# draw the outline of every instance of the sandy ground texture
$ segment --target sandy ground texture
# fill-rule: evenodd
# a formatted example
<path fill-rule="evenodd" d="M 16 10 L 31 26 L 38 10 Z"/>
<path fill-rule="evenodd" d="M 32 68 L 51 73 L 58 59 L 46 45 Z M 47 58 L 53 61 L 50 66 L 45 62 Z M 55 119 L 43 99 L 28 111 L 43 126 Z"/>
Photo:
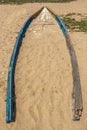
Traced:
<path fill-rule="evenodd" d="M 72 80 L 71 67 L 68 52 L 66 48 L 65 40 L 63 35 L 55 20 L 50 16 L 47 21 L 43 21 L 44 19 L 43 15 L 36 19 L 32 23 L 26 34 L 25 38 L 24 38 L 22 47 L 21 48 L 16 67 L 15 78 L 16 87 L 17 105 L 17 121 L 20 129 L 21 130 L 21 127 L 24 129 L 37 130 L 45 130 L 58 129 L 62 129 L 66 123 L 62 123 L 66 121 L 67 117 L 69 118 L 70 114 L 70 111 L 67 116 L 67 111 L 70 110 L 70 104 L 70 100 L 68 100 L 71 89 L 65 89 L 68 85 L 71 86 L 72 84 Z M 29 123 L 25 122 L 29 120 Z M 23 116 L 23 120 L 21 120 L 22 118 Z M 20 124 L 21 122 L 21 126 L 20 128 Z M 67 81 L 69 82 L 64 82 Z M 65 95 L 67 94 L 68 96 Z M 22 103 L 22 108 L 21 106 Z"/>
<path fill-rule="evenodd" d="M 16 35 L 17 37 L 18 32 L 28 17 L 37 10 L 44 5 L 46 5 L 56 12 L 59 15 L 67 13 L 74 12 L 83 14 L 87 13 L 87 0 L 79 0 L 70 3 L 60 4 L 35 4 L 13 5 L 0 5 L 0 122 L 1 120 L 0 126 L 0 130 L 16 130 L 14 129 L 21 130 L 87 130 L 87 100 L 86 102 L 87 96 L 87 79 L 86 81 L 87 73 L 87 60 L 86 62 L 87 56 L 87 34 L 80 32 L 71 32 L 69 33 L 71 37 L 76 53 L 78 61 L 80 73 L 81 83 L 83 98 L 83 114 L 79 122 L 72 122 L 71 99 L 72 85 L 73 85 L 72 81 L 71 64 L 69 54 L 65 42 L 63 35 L 55 21 L 51 18 L 48 17 L 48 20 L 44 21 L 41 17 L 36 19 L 31 25 L 26 34 L 26 38 L 24 38 L 22 47 L 21 48 L 16 68 L 15 80 L 16 82 L 17 112 L 16 123 L 6 124 L 5 121 L 6 110 L 5 101 L 6 97 L 7 79 L 7 75 L 10 58 L 15 41 Z"/>

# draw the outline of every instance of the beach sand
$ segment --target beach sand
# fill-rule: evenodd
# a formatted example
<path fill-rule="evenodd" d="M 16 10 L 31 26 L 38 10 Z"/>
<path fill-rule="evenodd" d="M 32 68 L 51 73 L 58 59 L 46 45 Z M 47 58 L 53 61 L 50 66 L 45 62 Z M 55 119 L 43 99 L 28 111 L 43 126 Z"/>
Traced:
<path fill-rule="evenodd" d="M 6 104 L 5 100 L 6 98 L 7 80 L 7 76 L 10 59 L 15 40 L 20 29 L 28 18 L 31 15 L 43 6 L 47 6 L 53 10 L 58 15 L 75 12 L 76 13 L 80 13 L 84 15 L 87 13 L 87 0 L 78 0 L 73 2 L 67 3 L 58 3 L 53 4 L 49 3 L 37 3 L 18 5 L 0 5 L 0 122 L 1 120 L 0 126 L 0 130 L 87 130 L 87 105 L 86 101 L 87 97 L 87 79 L 86 81 L 87 73 L 87 60 L 86 62 L 87 56 L 87 34 L 82 32 L 69 32 L 76 54 L 78 60 L 80 76 L 82 92 L 83 100 L 83 112 L 80 121 L 76 122 L 72 121 L 72 98 L 71 98 L 73 83 L 72 74 L 72 70 L 69 53 L 66 44 L 64 37 L 59 27 L 54 19 L 50 17 L 45 21 L 41 20 L 41 17 L 34 20 L 28 29 L 25 36 L 19 55 L 17 62 L 15 74 L 17 110 L 16 121 L 10 124 L 6 124 L 5 120 L 6 116 Z"/>

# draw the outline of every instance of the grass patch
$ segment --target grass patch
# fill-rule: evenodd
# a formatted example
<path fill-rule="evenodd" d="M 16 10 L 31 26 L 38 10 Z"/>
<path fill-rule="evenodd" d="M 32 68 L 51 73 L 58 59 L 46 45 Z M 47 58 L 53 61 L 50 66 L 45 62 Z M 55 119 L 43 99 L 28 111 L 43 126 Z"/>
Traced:
<path fill-rule="evenodd" d="M 79 29 L 80 31 L 87 32 L 87 18 L 86 20 L 82 20 L 76 23 L 79 25 Z"/>
<path fill-rule="evenodd" d="M 79 21 L 75 20 L 74 18 L 70 18 L 70 16 L 75 15 L 77 14 L 67 14 L 68 15 L 63 16 L 62 19 L 68 29 L 71 31 L 85 32 L 87 32 L 87 18 L 83 19 L 82 19 Z M 78 14 L 78 15 L 82 15 L 80 14 Z"/>
<path fill-rule="evenodd" d="M 3 4 L 19 4 L 26 3 L 39 2 L 67 2 L 76 1 L 74 0 L 0 0 L 0 3 Z"/>

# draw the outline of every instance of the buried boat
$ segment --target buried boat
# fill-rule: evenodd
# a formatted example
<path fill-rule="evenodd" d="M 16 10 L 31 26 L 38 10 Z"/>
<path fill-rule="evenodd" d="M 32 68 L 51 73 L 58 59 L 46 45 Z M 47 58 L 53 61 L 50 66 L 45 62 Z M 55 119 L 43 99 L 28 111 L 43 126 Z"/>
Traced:
<path fill-rule="evenodd" d="M 15 68 L 17 60 L 17 59 L 22 42 L 23 38 L 24 37 L 27 30 L 32 21 L 41 13 L 40 19 L 43 21 L 48 19 L 49 21 L 50 17 L 48 14 L 48 10 L 50 12 L 59 25 L 65 37 L 66 41 L 67 48 L 68 48 L 71 60 L 72 70 L 73 80 L 73 84 L 72 101 L 73 118 L 73 120 L 79 120 L 80 118 L 83 106 L 82 100 L 81 85 L 80 80 L 79 69 L 76 56 L 75 52 L 73 47 L 68 33 L 67 30 L 59 16 L 55 15 L 50 9 L 46 8 L 41 8 L 40 10 L 30 17 L 29 18 L 20 31 L 16 40 L 16 41 L 11 58 L 9 68 L 8 75 L 8 79 L 7 84 L 8 84 L 7 88 L 6 105 L 6 122 L 9 123 L 15 121 L 16 111 L 16 107 L 15 90 L 15 83 L 14 78 Z M 43 25 L 42 30 L 44 27 Z"/>

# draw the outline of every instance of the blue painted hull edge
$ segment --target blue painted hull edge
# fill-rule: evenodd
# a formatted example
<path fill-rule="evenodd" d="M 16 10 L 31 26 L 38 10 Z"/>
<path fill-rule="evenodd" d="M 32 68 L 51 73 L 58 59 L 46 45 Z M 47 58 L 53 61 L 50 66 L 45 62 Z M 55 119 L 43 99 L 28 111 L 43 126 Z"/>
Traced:
<path fill-rule="evenodd" d="M 14 76 L 15 66 L 16 62 L 20 47 L 21 46 L 23 37 L 28 27 L 32 21 L 33 19 L 31 16 L 24 25 L 23 27 L 18 34 L 18 38 L 17 36 L 15 44 L 13 51 L 10 62 L 8 74 L 7 88 L 6 103 L 6 123 L 9 123 L 14 121 L 15 119 L 14 114 L 15 116 L 15 97 L 14 88 L 15 90 L 14 85 Z"/>

